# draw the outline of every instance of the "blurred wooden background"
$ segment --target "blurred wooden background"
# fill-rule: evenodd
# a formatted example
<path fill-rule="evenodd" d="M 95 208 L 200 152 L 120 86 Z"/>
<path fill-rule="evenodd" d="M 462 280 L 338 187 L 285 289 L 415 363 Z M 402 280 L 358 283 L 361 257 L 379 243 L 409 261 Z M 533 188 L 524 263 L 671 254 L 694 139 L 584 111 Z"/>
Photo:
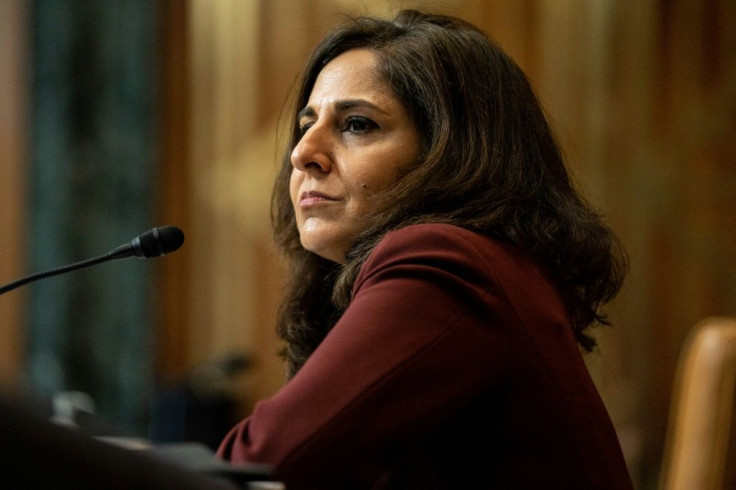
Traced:
<path fill-rule="evenodd" d="M 401 7 L 420 6 L 465 18 L 480 26 L 515 58 L 529 76 L 549 114 L 581 188 L 608 219 L 630 253 L 631 271 L 623 292 L 610 308 L 613 327 L 598 329 L 599 351 L 588 357 L 589 365 L 619 432 L 637 488 L 654 488 L 658 477 L 677 358 L 688 330 L 706 315 L 736 315 L 736 2 L 729 0 L 451 0 L 433 2 L 324 0 L 180 0 L 159 3 L 161 120 L 157 212 L 161 222 L 181 225 L 187 236 L 184 248 L 157 264 L 156 377 L 179 377 L 195 364 L 232 352 L 245 352 L 255 364 L 236 387 L 245 414 L 255 400 L 275 391 L 282 381 L 272 324 L 283 270 L 270 242 L 269 194 L 280 151 L 277 132 L 279 116 L 303 60 L 320 37 L 345 14 L 387 14 Z M 3 0 L 0 4 L 0 251 L 3 283 L 25 274 L 25 196 L 25 179 L 28 106 L 27 19 L 32 13 L 29 1 Z M 11 383 L 24 370 L 24 293 L 0 298 L 0 380 Z"/>

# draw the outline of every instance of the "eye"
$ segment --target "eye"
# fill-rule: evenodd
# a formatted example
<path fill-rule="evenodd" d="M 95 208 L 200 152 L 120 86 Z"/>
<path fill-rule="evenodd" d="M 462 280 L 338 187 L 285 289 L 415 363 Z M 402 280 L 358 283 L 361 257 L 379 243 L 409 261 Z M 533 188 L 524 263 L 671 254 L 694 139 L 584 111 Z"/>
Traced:
<path fill-rule="evenodd" d="M 350 116 L 345 120 L 345 124 L 343 130 L 345 131 L 361 133 L 362 132 L 368 132 L 374 129 L 378 129 L 378 125 L 369 119 L 365 117 L 359 116 Z"/>
<path fill-rule="evenodd" d="M 299 123 L 298 128 L 300 135 L 302 136 L 310 129 L 313 124 L 313 122 L 309 121 L 310 122 Z"/>

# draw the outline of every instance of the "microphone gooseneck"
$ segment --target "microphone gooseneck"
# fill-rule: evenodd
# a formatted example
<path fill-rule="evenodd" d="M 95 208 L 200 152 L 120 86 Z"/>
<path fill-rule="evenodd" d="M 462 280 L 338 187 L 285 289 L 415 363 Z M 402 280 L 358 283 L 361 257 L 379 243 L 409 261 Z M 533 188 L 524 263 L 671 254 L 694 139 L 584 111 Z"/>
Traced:
<path fill-rule="evenodd" d="M 40 279 L 69 272 L 108 261 L 129 257 L 134 255 L 141 258 L 148 258 L 161 256 L 179 249 L 184 241 L 184 235 L 181 229 L 174 226 L 164 226 L 152 229 L 134 238 L 130 243 L 117 247 L 106 254 L 54 269 L 33 274 L 19 279 L 4 286 L 0 287 L 0 295 L 30 282 Z"/>

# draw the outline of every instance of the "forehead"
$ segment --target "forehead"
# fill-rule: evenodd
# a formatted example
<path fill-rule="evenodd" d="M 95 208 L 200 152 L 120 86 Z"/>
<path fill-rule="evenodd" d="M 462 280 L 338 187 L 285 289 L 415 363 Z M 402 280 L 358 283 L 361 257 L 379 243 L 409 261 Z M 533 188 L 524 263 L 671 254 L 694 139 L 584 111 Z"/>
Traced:
<path fill-rule="evenodd" d="M 381 76 L 378 63 L 378 56 L 374 51 L 367 49 L 353 49 L 339 55 L 324 66 L 316 79 L 309 96 L 309 104 L 318 103 L 322 100 L 335 99 L 364 95 L 372 98 L 380 97 L 384 94 L 390 96 L 390 89 Z"/>

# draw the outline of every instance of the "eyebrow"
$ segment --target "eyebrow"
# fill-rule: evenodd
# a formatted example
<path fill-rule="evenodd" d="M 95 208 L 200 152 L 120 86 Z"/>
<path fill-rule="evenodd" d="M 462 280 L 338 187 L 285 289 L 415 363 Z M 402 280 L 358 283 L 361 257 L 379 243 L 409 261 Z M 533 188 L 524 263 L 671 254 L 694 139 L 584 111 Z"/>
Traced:
<path fill-rule="evenodd" d="M 388 114 L 388 113 L 374 104 L 364 99 L 347 99 L 336 101 L 334 104 L 338 112 L 342 112 L 357 107 L 367 107 L 377 111 L 383 114 Z M 304 117 L 316 117 L 316 112 L 313 107 L 308 106 L 297 113 L 297 121 Z"/>

